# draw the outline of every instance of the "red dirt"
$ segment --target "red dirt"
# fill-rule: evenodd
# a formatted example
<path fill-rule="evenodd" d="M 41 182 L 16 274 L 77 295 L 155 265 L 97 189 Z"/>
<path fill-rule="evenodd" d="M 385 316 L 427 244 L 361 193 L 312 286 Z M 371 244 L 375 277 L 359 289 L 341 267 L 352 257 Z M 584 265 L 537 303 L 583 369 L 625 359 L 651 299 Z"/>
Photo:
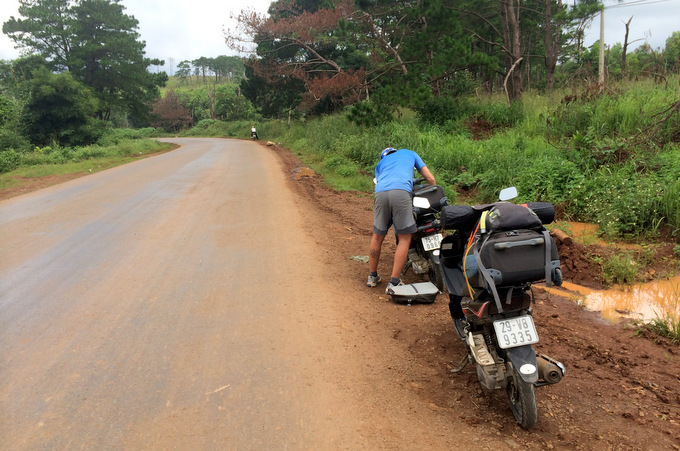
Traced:
<path fill-rule="evenodd" d="M 680 348 L 665 339 L 640 333 L 628 324 L 609 324 L 596 312 L 586 311 L 565 297 L 549 295 L 536 286 L 536 303 L 534 315 L 541 340 L 535 349 L 560 361 L 566 366 L 566 375 L 559 384 L 537 389 L 539 422 L 531 431 L 524 431 L 513 422 L 503 393 L 485 394 L 477 380 L 475 370 L 469 366 L 459 376 L 450 372 L 464 356 L 464 349 L 455 336 L 448 310 L 448 297 L 444 292 L 433 305 L 404 307 L 392 316 L 381 316 L 375 320 L 394 330 L 393 338 L 404 343 L 421 372 L 407 377 L 420 393 L 424 403 L 449 415 L 457 416 L 469 425 L 505 441 L 510 449 L 612 449 L 621 450 L 680 449 Z M 299 195 L 316 204 L 318 211 L 309 214 L 323 215 L 328 224 L 322 243 L 339 277 L 346 278 L 346 284 L 364 284 L 368 266 L 349 259 L 353 255 L 367 255 L 372 225 L 372 197 L 370 193 L 338 193 L 324 186 L 319 176 L 300 178 L 296 183 Z M 588 255 L 598 255 L 605 258 L 614 251 L 608 248 L 574 243 L 570 247 L 560 246 L 560 255 L 566 280 L 595 289 L 603 288 L 599 267 Z M 286 149 L 273 148 L 282 158 L 291 172 L 300 166 L 299 160 Z M 386 244 L 378 273 L 389 274 L 394 247 Z M 366 288 L 366 302 L 390 302 L 383 294 Z M 660 246 L 656 260 L 662 266 L 664 254 L 672 253 L 672 246 Z M 406 282 L 420 281 L 408 273 Z"/>

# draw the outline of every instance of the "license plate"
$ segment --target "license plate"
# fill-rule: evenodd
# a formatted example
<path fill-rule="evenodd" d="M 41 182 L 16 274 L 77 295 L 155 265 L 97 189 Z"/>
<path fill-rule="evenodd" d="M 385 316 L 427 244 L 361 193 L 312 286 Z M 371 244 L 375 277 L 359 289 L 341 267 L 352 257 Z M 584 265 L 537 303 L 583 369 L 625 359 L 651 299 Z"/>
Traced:
<path fill-rule="evenodd" d="M 493 323 L 499 346 L 504 349 L 509 348 L 536 343 L 539 341 L 536 329 L 533 320 L 531 316 L 526 315 L 508 319 L 494 321 Z"/>
<path fill-rule="evenodd" d="M 440 248 L 442 239 L 442 233 L 437 233 L 437 234 L 426 236 L 421 238 L 424 249 L 427 251 L 435 250 Z"/>

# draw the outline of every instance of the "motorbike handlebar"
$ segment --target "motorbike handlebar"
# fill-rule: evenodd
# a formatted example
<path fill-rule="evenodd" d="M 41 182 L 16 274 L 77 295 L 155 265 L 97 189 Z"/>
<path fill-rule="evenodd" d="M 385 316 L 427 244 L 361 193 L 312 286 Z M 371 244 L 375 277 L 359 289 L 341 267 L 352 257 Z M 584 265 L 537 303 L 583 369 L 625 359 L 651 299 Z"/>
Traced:
<path fill-rule="evenodd" d="M 442 230 L 441 223 L 439 219 L 436 219 L 432 221 L 434 222 L 418 227 L 417 228 L 417 232 L 421 232 L 432 229 L 436 231 Z"/>

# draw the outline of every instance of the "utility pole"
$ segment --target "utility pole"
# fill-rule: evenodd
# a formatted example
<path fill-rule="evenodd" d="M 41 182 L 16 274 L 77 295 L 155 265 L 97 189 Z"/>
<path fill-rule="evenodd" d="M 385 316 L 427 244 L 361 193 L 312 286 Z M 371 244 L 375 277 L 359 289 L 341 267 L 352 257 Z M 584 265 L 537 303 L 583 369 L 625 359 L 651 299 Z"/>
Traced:
<path fill-rule="evenodd" d="M 599 57 L 599 82 L 600 90 L 604 89 L 605 82 L 604 61 L 604 8 L 601 9 L 600 16 L 600 34 Z"/>

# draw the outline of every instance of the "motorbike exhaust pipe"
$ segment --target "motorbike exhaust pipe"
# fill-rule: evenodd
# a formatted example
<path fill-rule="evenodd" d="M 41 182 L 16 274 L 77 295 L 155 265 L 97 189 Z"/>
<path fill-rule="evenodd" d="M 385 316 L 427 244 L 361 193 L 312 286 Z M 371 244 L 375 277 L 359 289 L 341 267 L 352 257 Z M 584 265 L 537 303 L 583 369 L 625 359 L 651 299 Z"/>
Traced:
<path fill-rule="evenodd" d="M 548 384 L 556 384 L 561 380 L 565 372 L 564 367 L 560 362 L 554 360 L 547 356 L 538 353 L 537 358 L 537 366 L 539 378 L 543 380 Z"/>

